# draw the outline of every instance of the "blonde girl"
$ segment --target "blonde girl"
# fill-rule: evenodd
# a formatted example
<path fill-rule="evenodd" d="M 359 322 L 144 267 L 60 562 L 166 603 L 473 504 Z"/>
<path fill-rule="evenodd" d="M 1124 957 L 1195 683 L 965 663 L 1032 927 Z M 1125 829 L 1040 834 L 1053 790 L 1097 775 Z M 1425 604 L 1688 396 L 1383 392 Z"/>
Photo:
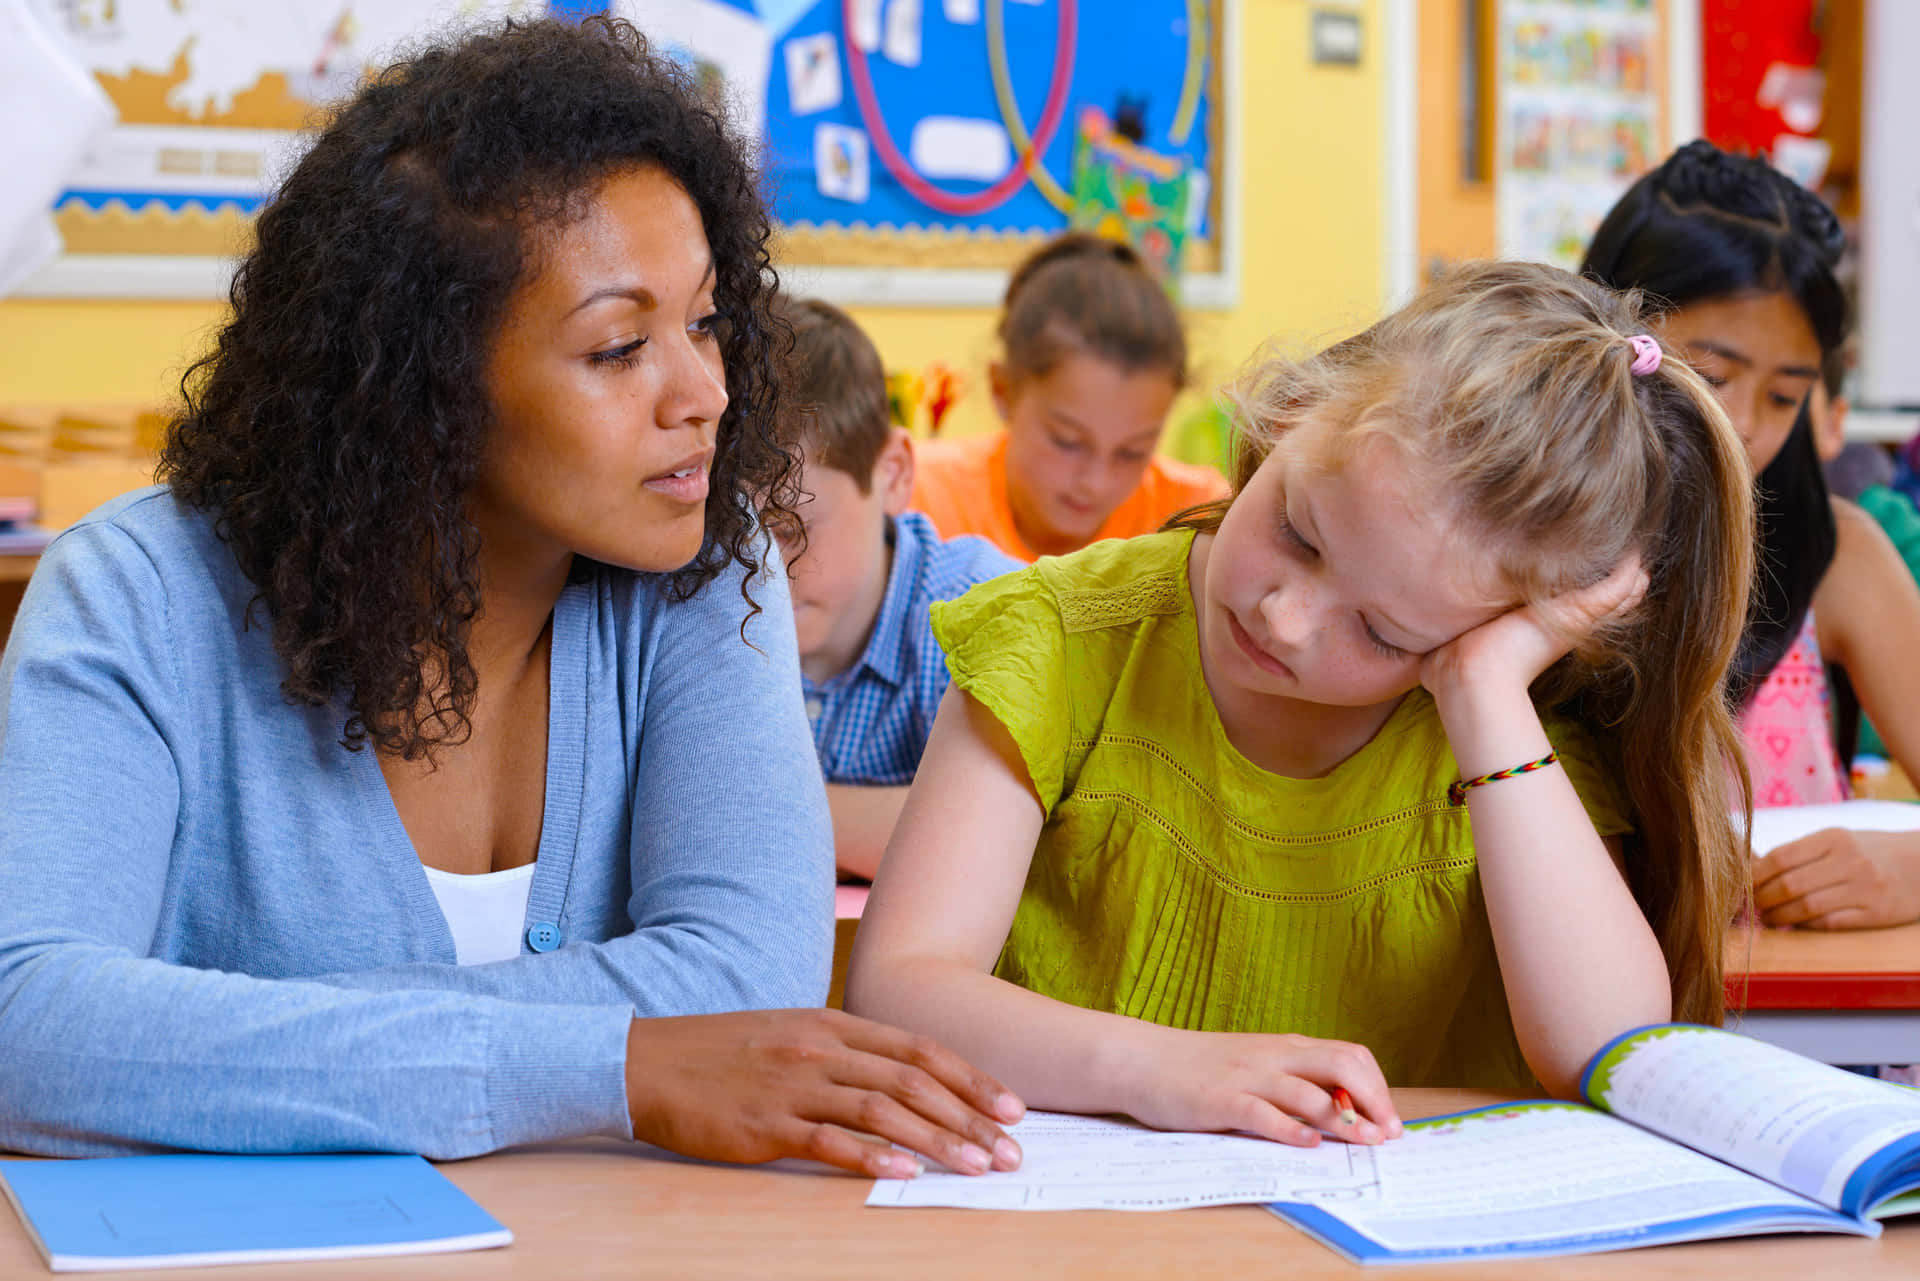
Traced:
<path fill-rule="evenodd" d="M 1612 1035 L 1671 1017 L 1714 1023 L 1722 1014 L 1720 941 L 1745 883 L 1724 789 L 1740 753 L 1724 690 L 1752 575 L 1752 499 L 1741 444 L 1708 387 L 1648 336 L 1636 302 L 1550 267 L 1506 262 L 1465 267 L 1370 329 L 1302 362 L 1258 362 L 1237 388 L 1241 436 L 1231 499 L 1190 513 L 1166 531 L 1044 563 L 978 588 L 934 615 L 955 676 L 857 939 L 848 1007 L 939 1037 L 1040 1108 L 1127 1113 L 1160 1128 L 1239 1129 L 1308 1145 L 1323 1131 L 1369 1143 L 1399 1131 L 1386 1083 L 1575 1091 L 1583 1064 Z M 1343 1122 L 1334 1089 L 1348 1090 L 1361 1115 Z"/>

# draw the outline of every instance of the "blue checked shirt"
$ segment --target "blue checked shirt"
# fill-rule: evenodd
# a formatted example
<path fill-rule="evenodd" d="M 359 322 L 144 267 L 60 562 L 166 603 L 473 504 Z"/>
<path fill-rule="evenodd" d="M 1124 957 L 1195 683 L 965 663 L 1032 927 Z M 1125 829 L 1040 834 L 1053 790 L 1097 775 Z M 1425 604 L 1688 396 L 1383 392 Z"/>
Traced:
<path fill-rule="evenodd" d="M 910 511 L 893 518 L 893 558 L 885 595 L 864 651 L 851 667 L 820 684 L 802 678 L 803 695 L 816 749 L 826 782 L 868 785 L 901 785 L 912 781 L 949 678 L 944 654 L 930 630 L 929 604 L 958 597 L 974 585 L 1023 566 L 984 539 L 967 535 L 943 541 L 926 515 Z"/>

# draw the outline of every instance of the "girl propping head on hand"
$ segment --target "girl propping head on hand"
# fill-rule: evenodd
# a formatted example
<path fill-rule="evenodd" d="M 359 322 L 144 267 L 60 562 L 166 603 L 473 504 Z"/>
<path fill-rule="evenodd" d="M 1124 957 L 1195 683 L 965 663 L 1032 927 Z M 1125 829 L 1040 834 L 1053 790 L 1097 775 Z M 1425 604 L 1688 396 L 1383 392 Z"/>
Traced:
<path fill-rule="evenodd" d="M 71 1156 L 160 1147 L 238 1151 L 397 1150 L 450 1158 L 575 1134 L 632 1135 L 694 1156 L 751 1161 L 801 1154 L 877 1176 L 914 1172 L 890 1139 L 967 1172 L 1019 1159 L 997 1124 L 1020 1112 L 1005 1091 L 929 1041 L 817 1007 L 831 956 L 832 842 L 800 693 L 789 592 L 763 528 L 792 516 L 794 460 L 780 444 L 768 221 L 745 153 L 685 75 L 621 22 L 507 24 L 388 67 L 338 110 L 262 213 L 215 349 L 194 371 L 162 460 L 167 485 L 108 504 L 54 542 L 27 592 L 0 677 L 0 847 L 0 1147 Z"/>
<path fill-rule="evenodd" d="M 1650 338 L 1636 302 L 1549 267 L 1503 262 L 1463 267 L 1369 330 L 1302 361 L 1262 360 L 1238 387 L 1240 441 L 1231 500 L 1190 512 L 1165 533 L 1093 547 L 978 587 L 934 616 L 955 676 L 855 944 L 849 1006 L 945 1039 L 1042 1108 L 1130 1114 L 1162 1128 L 1243 1129 L 1289 1142 L 1376 1141 L 1399 1128 L 1385 1082 L 1574 1092 L 1588 1058 L 1614 1035 L 1649 1022 L 1721 1018 L 1721 937 L 1746 882 L 1724 787 L 1739 750 L 1725 695 L 1752 568 L 1750 486 L 1739 440 L 1705 382 Z M 1361 1119 L 1344 1121 L 1334 1091 L 1349 1091 Z"/>
<path fill-rule="evenodd" d="M 1635 184 L 1601 223 L 1584 263 L 1584 272 L 1616 288 L 1639 290 L 1659 303 L 1658 333 L 1715 387 L 1746 447 L 1757 489 L 1759 573 L 1750 621 L 1738 656 L 1736 687 L 1756 807 L 1832 802 L 1848 797 L 1847 743 L 1836 742 L 1827 674 L 1837 667 L 1908 777 L 1920 778 L 1920 672 L 1911 661 L 1911 640 L 1920 634 L 1920 590 L 1890 540 L 1864 510 L 1829 497 L 1823 480 L 1813 409 L 1824 367 L 1841 356 L 1848 330 L 1848 305 L 1834 269 L 1845 241 L 1837 218 L 1817 197 L 1758 158 L 1728 154 L 1703 141 L 1688 144 Z M 1754 866 L 1756 904 L 1769 924 L 1845 928 L 1899 924 L 1920 918 L 1920 834 L 1827 830 L 1780 847 Z"/>
<path fill-rule="evenodd" d="M 913 506 L 929 515 L 942 535 L 980 534 L 1023 561 L 1073 551 L 1095 540 L 1148 533 L 1176 511 L 1224 495 L 1227 485 L 1216 470 L 1156 454 L 1167 412 L 1187 378 L 1186 343 L 1180 319 L 1164 288 L 1129 247 L 1082 231 L 1059 236 L 1028 258 L 1011 276 L 998 329 L 1003 354 L 989 368 L 993 402 L 1006 427 L 993 435 L 927 444 L 919 450 Z"/>

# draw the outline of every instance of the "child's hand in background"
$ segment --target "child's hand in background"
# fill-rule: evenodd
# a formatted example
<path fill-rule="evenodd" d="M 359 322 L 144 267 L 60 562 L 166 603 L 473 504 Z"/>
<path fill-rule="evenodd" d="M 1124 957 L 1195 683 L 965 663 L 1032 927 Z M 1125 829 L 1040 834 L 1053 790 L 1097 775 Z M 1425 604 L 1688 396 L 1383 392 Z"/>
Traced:
<path fill-rule="evenodd" d="M 1634 608 L 1646 594 L 1649 578 L 1637 555 L 1623 562 L 1600 582 L 1562 594 L 1540 604 L 1518 607 L 1466 632 L 1428 654 L 1421 663 L 1420 681 L 1440 702 L 1467 689 L 1505 686 L 1523 696 L 1533 680 L 1610 618 Z"/>
<path fill-rule="evenodd" d="M 1874 928 L 1904 924 L 1920 918 L 1920 834 L 1827 829 L 1779 847 L 1754 863 L 1754 901 L 1766 925 L 1829 929 Z"/>
<path fill-rule="evenodd" d="M 1138 1062 L 1143 1075 L 1126 1110 L 1140 1122 L 1159 1129 L 1212 1132 L 1242 1131 L 1294 1146 L 1318 1145 L 1322 1132 L 1354 1143 L 1373 1144 L 1400 1134 L 1402 1127 L 1378 1064 L 1363 1045 L 1301 1036 L 1203 1032 L 1153 1027 L 1154 1043 Z M 1332 1096 L 1336 1087 L 1346 1090 L 1360 1119 L 1347 1124 Z"/>

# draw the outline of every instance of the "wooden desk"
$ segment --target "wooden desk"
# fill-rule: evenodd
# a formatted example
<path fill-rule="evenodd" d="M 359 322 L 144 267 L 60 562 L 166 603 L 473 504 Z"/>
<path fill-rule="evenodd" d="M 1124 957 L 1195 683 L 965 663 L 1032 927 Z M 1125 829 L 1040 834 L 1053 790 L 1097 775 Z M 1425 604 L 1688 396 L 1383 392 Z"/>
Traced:
<path fill-rule="evenodd" d="M 796 1165 L 747 1170 L 682 1161 L 616 1141 L 594 1140 L 534 1147 L 439 1168 L 516 1233 L 514 1246 L 456 1255 L 169 1271 L 166 1275 L 220 1281 L 310 1281 L 435 1278 L 688 1278 L 941 1280 L 945 1278 L 1181 1278 L 1201 1276 L 1355 1281 L 1366 1273 L 1256 1206 L 1238 1206 L 1160 1213 L 1032 1213 L 864 1208 L 868 1182 Z M 1846 1237 L 1765 1237 L 1571 1258 L 1500 1264 L 1421 1265 L 1405 1274 L 1442 1281 L 1493 1275 L 1518 1280 L 1699 1278 L 1738 1275 L 1747 1281 L 1838 1275 L 1854 1281 L 1920 1276 L 1920 1223 L 1890 1226 L 1878 1242 Z M 48 1276 L 12 1212 L 0 1207 L 0 1277 Z M 1404 1116 L 1430 1115 L 1501 1101 L 1485 1091 L 1395 1091 Z"/>
<path fill-rule="evenodd" d="M 1920 1063 L 1920 923 L 1883 930 L 1839 931 L 1737 929 L 1727 936 L 1726 963 L 1730 1027 L 1829 1063 Z"/>

